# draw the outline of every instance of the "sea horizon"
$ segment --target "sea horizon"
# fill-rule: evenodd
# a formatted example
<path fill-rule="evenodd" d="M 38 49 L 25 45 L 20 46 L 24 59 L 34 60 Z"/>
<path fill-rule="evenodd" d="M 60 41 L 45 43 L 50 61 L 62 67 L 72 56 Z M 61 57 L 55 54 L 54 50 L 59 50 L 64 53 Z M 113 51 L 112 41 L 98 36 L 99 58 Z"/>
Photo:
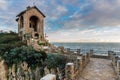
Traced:
<path fill-rule="evenodd" d="M 120 43 L 120 42 L 52 42 L 52 41 L 49 43 Z"/>
<path fill-rule="evenodd" d="M 110 51 L 113 51 L 117 54 L 119 55 L 120 53 L 120 43 L 115 42 L 117 43 L 109 42 L 110 43 L 102 42 L 93 42 L 95 43 L 91 42 L 87 43 L 89 42 L 85 43 L 87 42 L 53 42 L 52 44 L 56 46 L 56 47 L 63 46 L 65 48 L 77 49 L 81 49 L 82 54 L 83 53 L 86 53 L 90 51 L 90 50 L 94 50 L 94 53 L 97 54 L 107 54 L 109 50 Z"/>

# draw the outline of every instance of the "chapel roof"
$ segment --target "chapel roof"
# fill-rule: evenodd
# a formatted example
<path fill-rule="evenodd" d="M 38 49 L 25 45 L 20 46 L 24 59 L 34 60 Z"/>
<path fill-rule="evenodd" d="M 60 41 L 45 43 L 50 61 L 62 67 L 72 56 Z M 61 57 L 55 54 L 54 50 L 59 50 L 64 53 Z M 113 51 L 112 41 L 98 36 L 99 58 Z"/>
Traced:
<path fill-rule="evenodd" d="M 34 8 L 41 14 L 42 14 L 43 18 L 44 17 L 46 16 L 35 6 L 32 7 L 28 6 L 27 9 L 19 13 L 16 17 L 18 17 L 24 14 L 25 12 Z"/>

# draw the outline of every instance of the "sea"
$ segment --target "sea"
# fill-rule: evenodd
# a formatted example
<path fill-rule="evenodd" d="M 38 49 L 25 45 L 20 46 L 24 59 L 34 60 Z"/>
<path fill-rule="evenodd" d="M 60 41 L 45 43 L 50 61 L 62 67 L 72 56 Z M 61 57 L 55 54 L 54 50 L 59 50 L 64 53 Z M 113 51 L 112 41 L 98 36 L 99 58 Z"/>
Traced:
<path fill-rule="evenodd" d="M 107 55 L 108 53 L 108 51 L 113 51 L 118 55 L 120 55 L 120 43 L 77 43 L 79 42 L 75 43 L 77 42 L 73 43 L 67 43 L 63 42 L 65 43 L 59 42 L 58 42 L 51 43 L 57 47 L 62 46 L 64 46 L 64 48 L 69 48 L 74 50 L 77 49 L 81 49 L 81 53 L 86 53 L 91 51 L 89 50 L 94 50 L 94 54 Z"/>

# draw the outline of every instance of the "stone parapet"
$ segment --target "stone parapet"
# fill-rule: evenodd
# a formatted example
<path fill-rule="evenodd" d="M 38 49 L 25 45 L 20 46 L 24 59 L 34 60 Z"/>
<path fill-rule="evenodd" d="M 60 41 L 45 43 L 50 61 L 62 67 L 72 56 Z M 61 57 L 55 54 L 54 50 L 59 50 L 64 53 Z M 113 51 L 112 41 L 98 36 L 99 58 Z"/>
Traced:
<path fill-rule="evenodd" d="M 94 50 L 90 50 L 90 55 L 91 57 L 94 53 Z"/>
<path fill-rule="evenodd" d="M 67 62 L 65 69 L 65 73 L 66 75 L 65 76 L 67 80 L 74 80 L 74 63 L 69 62 L 68 64 Z"/>
<path fill-rule="evenodd" d="M 114 55 L 115 55 L 113 51 L 108 51 L 108 57 L 111 61 Z"/>
<path fill-rule="evenodd" d="M 109 56 L 110 59 L 112 59 L 112 65 L 117 76 L 118 80 L 120 80 L 120 57 L 118 56 L 113 52 L 109 52 L 108 56 Z"/>
<path fill-rule="evenodd" d="M 83 70 L 89 62 L 90 60 L 90 53 L 86 53 L 88 54 L 83 54 L 80 56 L 75 57 L 77 58 L 74 57 L 73 61 L 66 64 L 65 73 L 65 80 L 77 80 L 80 75 L 81 74 Z M 71 59 L 73 56 L 72 54 L 72 56 Z"/>

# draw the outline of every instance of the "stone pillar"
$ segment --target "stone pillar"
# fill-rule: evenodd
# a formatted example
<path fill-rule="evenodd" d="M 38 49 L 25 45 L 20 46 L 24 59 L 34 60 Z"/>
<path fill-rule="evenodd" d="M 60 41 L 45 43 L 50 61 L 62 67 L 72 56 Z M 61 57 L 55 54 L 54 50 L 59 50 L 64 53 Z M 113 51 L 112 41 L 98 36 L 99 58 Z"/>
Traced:
<path fill-rule="evenodd" d="M 90 50 L 90 55 L 91 57 L 94 53 L 94 50 Z"/>
<path fill-rule="evenodd" d="M 87 63 L 86 62 L 87 58 L 86 60 L 86 54 L 83 54 L 82 57 L 83 67 L 85 67 Z"/>
<path fill-rule="evenodd" d="M 118 58 L 120 57 L 116 56 L 114 58 L 113 66 L 116 73 L 118 73 L 118 72 L 117 65 L 118 67 L 117 61 L 120 59 Z"/>
<path fill-rule="evenodd" d="M 87 61 L 88 64 L 90 60 L 90 54 L 88 52 L 86 55 Z"/>
<path fill-rule="evenodd" d="M 90 53 L 88 53 L 89 57 L 89 63 L 90 61 Z"/>
<path fill-rule="evenodd" d="M 70 48 L 67 48 L 67 52 L 69 55 L 70 51 Z"/>
<path fill-rule="evenodd" d="M 112 54 L 112 65 L 116 64 L 115 63 L 115 58 L 116 54 Z"/>
<path fill-rule="evenodd" d="M 108 51 L 108 58 L 111 59 L 111 51 Z"/>
<path fill-rule="evenodd" d="M 77 57 L 76 62 L 76 69 L 79 69 L 80 65 L 79 61 L 80 63 L 80 57 Z"/>
<path fill-rule="evenodd" d="M 114 53 L 113 51 L 112 51 L 108 51 L 108 57 L 111 61 Z"/>
<path fill-rule="evenodd" d="M 67 63 L 65 69 L 65 74 L 66 80 L 74 80 L 74 63 Z"/>
<path fill-rule="evenodd" d="M 80 71 L 84 70 L 83 69 L 83 62 L 81 57 L 80 62 Z"/>
<path fill-rule="evenodd" d="M 79 56 L 80 52 L 80 49 L 77 49 L 77 53 Z"/>
<path fill-rule="evenodd" d="M 112 63 L 114 67 L 115 65 L 115 56 L 112 57 Z"/>
<path fill-rule="evenodd" d="M 80 72 L 82 71 L 82 66 L 83 68 L 82 61 L 82 57 L 80 56 L 77 57 L 78 64 L 79 65 L 77 65 Z"/>
<path fill-rule="evenodd" d="M 117 63 L 117 74 L 119 77 L 120 73 L 120 60 L 118 60 Z"/>
<path fill-rule="evenodd" d="M 117 56 L 115 56 L 115 65 L 117 68 L 117 61 L 120 60 L 120 58 Z"/>
<path fill-rule="evenodd" d="M 64 46 L 59 46 L 58 48 L 60 49 L 60 53 L 64 54 Z"/>

